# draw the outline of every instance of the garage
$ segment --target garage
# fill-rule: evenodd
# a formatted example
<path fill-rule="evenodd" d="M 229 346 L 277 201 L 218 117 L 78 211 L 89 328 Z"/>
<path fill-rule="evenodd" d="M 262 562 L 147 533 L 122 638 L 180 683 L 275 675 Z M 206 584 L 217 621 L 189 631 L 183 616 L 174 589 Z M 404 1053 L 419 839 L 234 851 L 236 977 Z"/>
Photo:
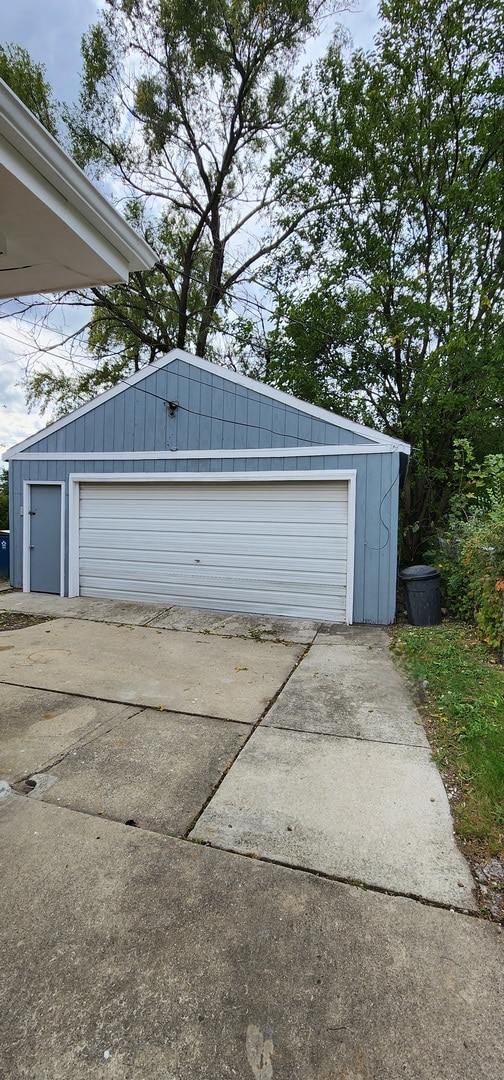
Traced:
<path fill-rule="evenodd" d="M 79 593 L 85 596 L 151 600 L 225 610 L 277 614 L 345 622 L 347 617 L 348 535 L 348 481 L 298 480 L 287 476 L 280 481 L 236 482 L 232 479 L 194 482 L 81 482 L 79 494 Z"/>
<path fill-rule="evenodd" d="M 310 618 L 323 622 L 388 624 L 395 620 L 399 492 L 410 448 L 394 438 L 184 351 L 173 350 L 3 454 L 10 470 L 11 584 L 26 591 L 58 592 L 62 595 L 156 601 L 166 605 Z"/>

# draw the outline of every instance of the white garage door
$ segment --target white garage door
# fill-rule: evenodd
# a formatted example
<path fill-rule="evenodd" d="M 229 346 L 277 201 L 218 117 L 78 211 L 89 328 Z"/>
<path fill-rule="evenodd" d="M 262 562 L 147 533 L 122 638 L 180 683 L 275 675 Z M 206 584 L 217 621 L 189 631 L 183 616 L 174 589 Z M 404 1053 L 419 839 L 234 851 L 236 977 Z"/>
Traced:
<path fill-rule="evenodd" d="M 204 608 L 296 616 L 346 622 L 348 493 L 346 481 L 302 481 L 298 482 L 126 482 L 80 483 L 80 595 L 155 601 Z"/>

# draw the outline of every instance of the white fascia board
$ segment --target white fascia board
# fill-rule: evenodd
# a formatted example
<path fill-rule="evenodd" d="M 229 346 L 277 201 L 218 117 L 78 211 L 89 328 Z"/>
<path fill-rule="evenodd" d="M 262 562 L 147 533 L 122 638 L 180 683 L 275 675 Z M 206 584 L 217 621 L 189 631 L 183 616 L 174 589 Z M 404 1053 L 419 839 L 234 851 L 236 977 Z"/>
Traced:
<path fill-rule="evenodd" d="M 152 473 L 73 473 L 69 475 L 69 484 L 89 483 L 170 483 L 240 483 L 273 482 L 322 481 L 355 480 L 356 471 L 352 469 L 312 470 L 249 472 L 210 472 L 176 473 L 172 474 Z"/>
<path fill-rule="evenodd" d="M 3 454 L 3 460 L 7 461 L 28 449 L 43 438 L 54 433 L 95 408 L 147 378 L 155 371 L 166 368 L 178 360 L 247 389 L 327 423 L 337 428 L 342 428 L 370 440 L 366 445 L 369 449 L 374 445 L 390 446 L 392 450 L 410 455 L 411 448 L 408 444 L 342 417 L 329 411 L 302 401 L 286 393 L 268 385 L 236 373 L 179 349 L 175 349 L 166 355 L 143 367 L 139 371 L 98 396 L 89 402 L 56 421 L 26 440 L 12 447 Z"/>
<path fill-rule="evenodd" d="M 126 263 L 130 271 L 150 269 L 156 260 L 156 254 L 146 241 L 135 232 L 91 182 L 51 135 L 0 78 L 0 147 L 7 166 L 15 160 L 19 168 L 20 158 L 24 166 L 21 180 L 39 195 L 43 190 L 48 200 L 57 196 L 67 202 L 70 209 L 75 211 L 76 219 L 80 218 L 110 245 Z"/>
<path fill-rule="evenodd" d="M 124 392 L 138 382 L 144 379 L 156 369 L 153 364 L 144 366 L 140 371 L 132 375 L 108 390 L 98 395 L 89 402 L 73 410 L 60 419 L 49 424 L 39 432 L 8 449 L 2 456 L 2 460 L 8 461 L 44 438 L 54 433 L 103 404 L 120 393 Z"/>
<path fill-rule="evenodd" d="M 285 392 L 244 375 L 239 374 L 201 358 L 180 350 L 174 350 L 170 354 L 153 362 L 153 366 L 167 366 L 176 360 L 180 359 L 211 374 L 219 376 L 254 392 L 271 398 L 276 401 L 334 426 L 342 428 L 368 439 L 373 443 L 393 443 L 395 448 L 400 448 L 402 452 L 410 454 L 411 448 L 408 444 L 322 408 L 303 401 Z"/>
<path fill-rule="evenodd" d="M 120 461 L 225 460 L 330 457 L 344 457 L 394 453 L 400 451 L 400 444 L 375 445 L 355 444 L 329 444 L 310 447 L 294 447 L 216 450 L 125 451 L 68 452 L 46 452 L 34 453 L 26 452 L 10 456 L 11 461 Z"/>
<path fill-rule="evenodd" d="M 61 222 L 83 243 L 103 261 L 118 281 L 127 281 L 131 265 L 125 252 L 120 250 L 119 244 L 111 240 L 105 229 L 98 224 L 91 223 L 91 216 L 84 207 L 77 208 L 77 200 L 71 196 L 62 195 L 61 189 L 47 180 L 38 170 L 34 171 L 32 164 L 23 154 L 0 140 L 0 161 L 2 166 L 16 178 L 18 184 L 35 196 L 43 212 L 49 211 Z M 67 254 L 66 265 L 61 265 L 61 280 L 59 288 L 64 290 L 68 258 Z M 82 288 L 90 287 L 89 275 L 82 274 Z M 72 267 L 72 271 L 76 273 L 77 267 Z"/>

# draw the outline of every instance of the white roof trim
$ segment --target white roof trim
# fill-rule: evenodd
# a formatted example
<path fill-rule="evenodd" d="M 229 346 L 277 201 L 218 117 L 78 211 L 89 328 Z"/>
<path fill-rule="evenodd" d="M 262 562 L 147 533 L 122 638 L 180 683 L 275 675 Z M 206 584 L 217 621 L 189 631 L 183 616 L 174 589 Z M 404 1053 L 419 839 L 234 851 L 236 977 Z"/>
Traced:
<path fill-rule="evenodd" d="M 228 380 L 279 402 L 325 422 L 360 435 L 376 443 L 394 443 L 395 447 L 401 446 L 408 454 L 410 450 L 409 445 L 378 432 L 364 425 L 354 422 L 322 408 L 303 401 L 278 389 L 227 369 L 181 350 L 172 350 L 176 355 L 169 354 L 162 363 L 156 361 L 156 366 L 165 366 L 179 358 L 211 374 L 217 374 Z"/>
<path fill-rule="evenodd" d="M 122 451 L 70 452 L 42 452 L 13 454 L 10 460 L 23 461 L 137 461 L 210 460 L 280 458 L 343 457 L 377 454 L 386 454 L 400 451 L 400 444 L 359 444 L 334 444 L 314 445 L 310 447 L 287 447 L 215 450 Z"/>
<path fill-rule="evenodd" d="M 319 407 L 302 401 L 278 389 L 227 369 L 179 349 L 175 349 L 163 357 L 158 359 L 151 365 L 146 365 L 139 371 L 98 396 L 89 402 L 49 425 L 41 431 L 11 448 L 3 454 L 3 460 L 7 461 L 82 416 L 145 379 L 155 371 L 166 367 L 178 360 L 241 386 L 331 425 L 352 432 L 370 440 L 370 445 L 392 446 L 394 451 L 409 454 L 411 447 L 407 444 Z"/>
<path fill-rule="evenodd" d="M 127 263 L 130 270 L 144 270 L 150 268 L 156 260 L 155 253 L 145 240 L 132 229 L 43 126 L 0 78 L 0 138 L 9 157 L 21 157 L 32 171 L 34 188 L 42 182 L 46 189 L 51 189 L 66 201 L 73 210 L 115 249 Z"/>

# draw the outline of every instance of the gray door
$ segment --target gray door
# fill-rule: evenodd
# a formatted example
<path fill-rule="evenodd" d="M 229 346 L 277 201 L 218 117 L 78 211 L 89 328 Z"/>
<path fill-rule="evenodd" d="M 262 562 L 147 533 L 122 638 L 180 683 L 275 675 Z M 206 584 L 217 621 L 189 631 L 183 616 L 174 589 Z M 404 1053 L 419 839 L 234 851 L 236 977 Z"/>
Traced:
<path fill-rule="evenodd" d="M 31 485 L 30 524 L 30 591 L 36 591 L 60 594 L 61 538 L 61 487 L 57 485 Z"/>

